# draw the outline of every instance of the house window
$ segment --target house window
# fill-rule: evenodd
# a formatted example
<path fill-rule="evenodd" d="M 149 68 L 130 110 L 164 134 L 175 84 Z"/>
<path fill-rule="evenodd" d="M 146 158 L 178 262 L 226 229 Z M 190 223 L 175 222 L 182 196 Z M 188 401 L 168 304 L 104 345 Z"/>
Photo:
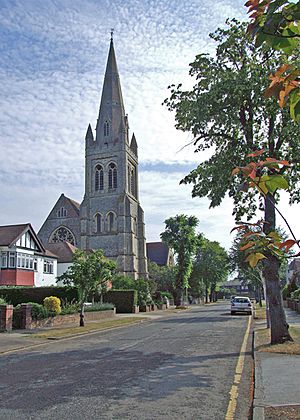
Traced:
<path fill-rule="evenodd" d="M 73 234 L 69 229 L 63 226 L 57 228 L 52 234 L 49 241 L 50 243 L 67 242 L 72 243 L 70 244 L 75 245 L 76 244 L 74 235 Z"/>
<path fill-rule="evenodd" d="M 16 262 L 17 259 L 17 267 L 20 268 L 27 270 L 33 270 L 34 266 L 34 258 L 32 255 L 21 253 L 17 253 L 17 257 L 18 258 L 14 257 Z M 11 261 L 11 256 L 10 259 Z"/>
<path fill-rule="evenodd" d="M 104 189 L 103 174 L 103 169 L 101 165 L 97 165 L 96 167 L 95 174 L 95 190 L 97 191 L 102 190 Z"/>
<path fill-rule="evenodd" d="M 16 256 L 15 252 L 9 252 L 9 267 L 11 268 L 15 268 L 16 264 Z"/>
<path fill-rule="evenodd" d="M 109 168 L 108 175 L 108 179 L 109 189 L 116 189 L 117 187 L 117 168 L 115 164 L 114 163 L 110 163 Z"/>
<path fill-rule="evenodd" d="M 1 267 L 3 268 L 7 268 L 7 252 L 2 252 L 1 255 Z"/>
<path fill-rule="evenodd" d="M 102 231 L 102 215 L 98 213 L 95 216 L 95 233 L 101 233 Z"/>
<path fill-rule="evenodd" d="M 44 273 L 47 274 L 53 274 L 53 261 L 49 260 L 44 260 Z"/>
<path fill-rule="evenodd" d="M 104 126 L 104 137 L 107 137 L 109 134 L 109 122 L 107 121 L 105 121 Z"/>
<path fill-rule="evenodd" d="M 33 260 L 33 267 L 34 271 L 37 271 L 38 269 L 38 262 L 36 258 Z"/>

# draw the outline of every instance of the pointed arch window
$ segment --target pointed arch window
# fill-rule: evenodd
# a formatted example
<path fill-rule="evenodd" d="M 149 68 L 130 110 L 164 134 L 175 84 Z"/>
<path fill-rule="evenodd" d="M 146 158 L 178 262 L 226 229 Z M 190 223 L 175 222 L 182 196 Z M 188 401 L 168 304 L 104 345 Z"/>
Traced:
<path fill-rule="evenodd" d="M 94 220 L 95 222 L 95 233 L 101 233 L 103 230 L 103 222 L 102 218 L 103 219 L 101 214 L 99 213 L 98 212 L 95 216 Z"/>
<path fill-rule="evenodd" d="M 110 122 L 106 121 L 104 123 L 104 137 L 108 137 L 109 135 L 109 123 Z"/>
<path fill-rule="evenodd" d="M 131 194 L 134 196 L 136 196 L 136 187 L 135 174 L 135 170 L 133 167 L 131 170 Z"/>
<path fill-rule="evenodd" d="M 101 165 L 97 165 L 95 171 L 95 189 L 96 191 L 100 191 L 104 189 L 103 172 L 103 168 Z"/>
<path fill-rule="evenodd" d="M 117 229 L 117 221 L 115 213 L 111 212 L 108 212 L 106 217 L 107 231 L 110 232 L 115 232 Z"/>
<path fill-rule="evenodd" d="M 110 163 L 109 168 L 108 175 L 108 179 L 109 189 L 116 189 L 117 187 L 117 168 L 115 164 L 114 163 Z"/>

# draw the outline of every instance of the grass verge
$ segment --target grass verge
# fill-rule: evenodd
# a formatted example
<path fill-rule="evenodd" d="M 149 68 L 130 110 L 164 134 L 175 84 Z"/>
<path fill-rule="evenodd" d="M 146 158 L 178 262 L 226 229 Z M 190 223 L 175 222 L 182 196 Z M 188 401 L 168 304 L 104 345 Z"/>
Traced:
<path fill-rule="evenodd" d="M 290 334 L 295 342 L 287 342 L 282 344 L 270 345 L 270 329 L 264 328 L 266 329 L 260 329 L 256 331 L 256 350 L 260 352 L 278 353 L 285 354 L 296 355 L 300 355 L 300 330 L 292 326 L 289 329 Z"/>
<path fill-rule="evenodd" d="M 80 335 L 91 332 L 104 330 L 117 327 L 122 326 L 138 323 L 146 319 L 145 317 L 136 317 L 132 318 L 128 317 L 128 318 L 105 320 L 98 322 L 92 322 L 87 324 L 83 327 L 77 326 L 57 328 L 52 328 L 51 330 L 43 331 L 38 332 L 30 335 L 31 338 L 40 338 L 51 339 L 69 337 L 75 335 Z"/>

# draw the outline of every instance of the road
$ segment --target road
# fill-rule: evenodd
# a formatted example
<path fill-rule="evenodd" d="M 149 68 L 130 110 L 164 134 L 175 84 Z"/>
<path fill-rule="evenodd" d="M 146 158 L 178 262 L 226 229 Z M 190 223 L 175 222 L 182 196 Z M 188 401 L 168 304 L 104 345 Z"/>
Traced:
<path fill-rule="evenodd" d="M 48 419 L 71 420 L 94 419 L 186 419 L 214 420 L 225 419 L 238 358 L 249 318 L 244 315 L 231 316 L 228 303 L 195 308 L 152 321 L 114 330 L 105 331 L 70 339 L 49 342 L 45 346 L 0 357 L 0 419 L 7 420 Z M 235 419 L 240 420 L 247 419 L 250 405 L 251 357 L 247 354 L 244 372 L 240 386 L 238 403 Z"/>

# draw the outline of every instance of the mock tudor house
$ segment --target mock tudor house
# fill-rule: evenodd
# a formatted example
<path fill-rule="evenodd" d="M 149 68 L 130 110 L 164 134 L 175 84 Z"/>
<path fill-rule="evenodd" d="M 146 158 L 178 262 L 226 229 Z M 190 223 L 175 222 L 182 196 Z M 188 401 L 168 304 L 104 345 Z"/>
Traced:
<path fill-rule="evenodd" d="M 68 242 L 72 245 L 84 250 L 101 249 L 108 258 L 116 261 L 119 272 L 125 275 L 129 275 L 136 279 L 140 277 L 148 278 L 145 235 L 144 216 L 139 200 L 138 175 L 138 145 L 134 134 L 129 138 L 129 128 L 128 117 L 125 112 L 113 41 L 111 37 L 99 111 L 95 132 L 88 124 L 85 140 L 85 192 L 82 204 L 78 203 L 62 194 L 47 217 L 38 234 L 45 248 L 54 250 L 53 245 L 62 242 Z M 59 257 L 65 249 L 55 250 Z"/>
<path fill-rule="evenodd" d="M 0 285 L 21 286 L 42 286 L 55 285 L 57 274 L 57 257 L 45 248 L 29 223 L 25 224 L 20 224 L 4 226 L 0 226 Z"/>

